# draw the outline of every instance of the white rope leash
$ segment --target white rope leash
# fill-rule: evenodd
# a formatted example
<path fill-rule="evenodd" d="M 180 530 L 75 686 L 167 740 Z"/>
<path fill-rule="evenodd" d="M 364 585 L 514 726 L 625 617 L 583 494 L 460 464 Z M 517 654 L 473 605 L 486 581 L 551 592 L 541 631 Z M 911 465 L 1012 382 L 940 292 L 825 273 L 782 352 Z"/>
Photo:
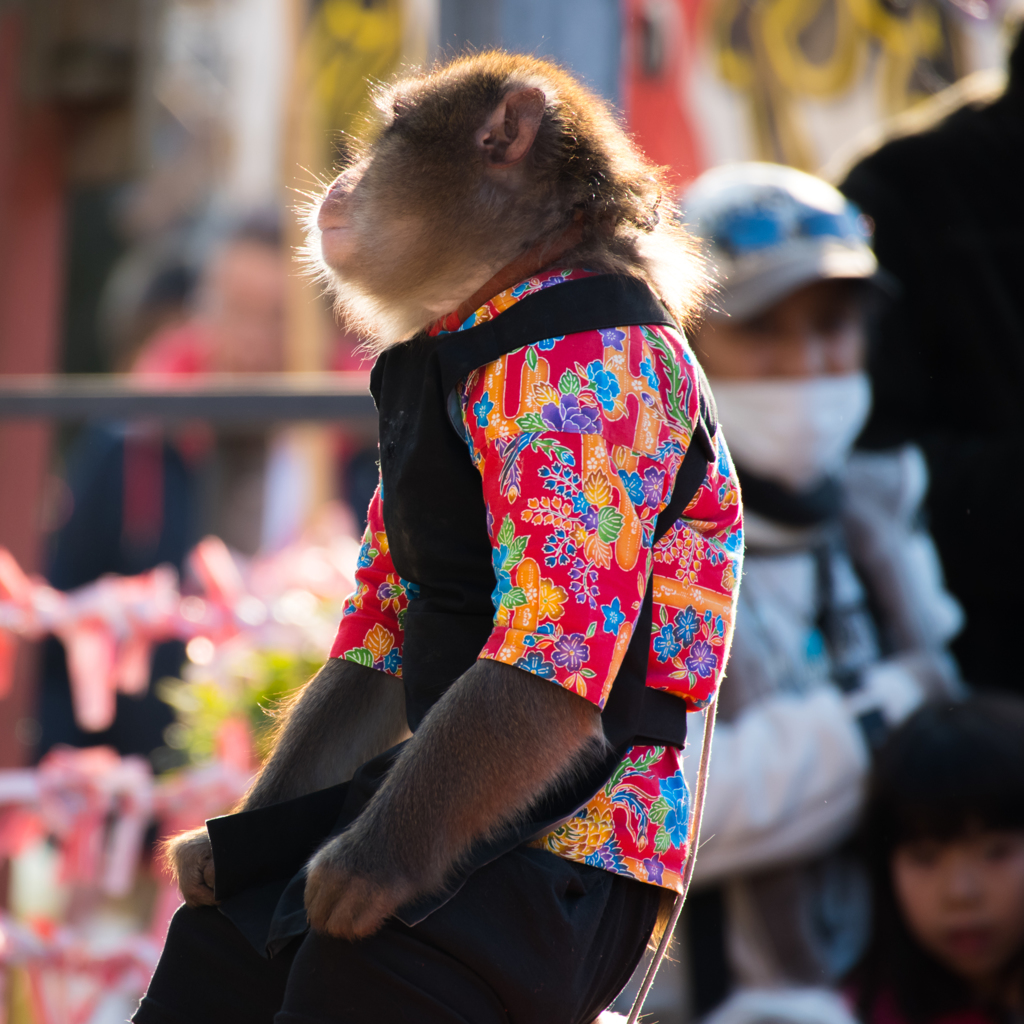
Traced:
<path fill-rule="evenodd" d="M 713 733 L 717 710 L 717 692 L 706 711 L 702 745 L 688 844 L 688 851 L 682 881 L 681 891 L 675 897 L 670 918 L 655 955 L 646 973 L 643 983 L 631 1009 L 627 1024 L 636 1024 L 661 964 L 666 955 L 681 913 L 693 873 L 699 840 Z"/>

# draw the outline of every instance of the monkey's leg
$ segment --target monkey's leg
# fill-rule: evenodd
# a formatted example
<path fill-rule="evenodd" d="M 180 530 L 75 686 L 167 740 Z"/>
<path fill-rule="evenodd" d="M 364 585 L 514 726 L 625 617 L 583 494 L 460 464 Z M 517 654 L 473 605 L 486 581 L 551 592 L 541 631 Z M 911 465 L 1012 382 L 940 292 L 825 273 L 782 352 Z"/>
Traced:
<path fill-rule="evenodd" d="M 436 703 L 402 753 L 379 791 L 349 831 L 326 843 L 312 859 L 306 887 L 306 905 L 312 927 L 349 940 L 373 933 L 395 910 L 413 896 L 436 889 L 472 843 L 522 815 L 543 793 L 604 754 L 605 746 L 599 710 L 593 704 L 547 680 L 492 660 L 479 660 Z"/>
<path fill-rule="evenodd" d="M 282 715 L 274 750 L 238 810 L 251 810 L 313 792 L 348 780 L 360 765 L 409 736 L 405 713 L 404 691 L 400 679 L 342 659 L 332 659 L 288 702 Z M 165 857 L 189 906 L 214 904 L 214 869 L 210 844 L 205 826 L 173 837 L 165 846 Z"/>

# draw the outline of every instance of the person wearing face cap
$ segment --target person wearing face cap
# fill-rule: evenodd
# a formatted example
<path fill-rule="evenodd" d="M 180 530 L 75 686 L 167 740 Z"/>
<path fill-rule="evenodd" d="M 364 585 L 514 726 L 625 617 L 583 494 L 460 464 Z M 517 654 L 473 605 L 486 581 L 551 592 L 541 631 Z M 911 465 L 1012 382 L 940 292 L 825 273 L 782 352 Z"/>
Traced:
<path fill-rule="evenodd" d="M 736 987 L 827 984 L 837 979 L 855 962 L 867 930 L 865 882 L 843 843 L 853 829 L 872 750 L 884 733 L 930 696 L 957 694 L 961 685 L 946 645 L 962 625 L 959 606 L 945 589 L 934 547 L 917 516 L 926 488 L 926 465 L 916 448 L 858 454 L 852 448 L 871 408 L 871 387 L 864 370 L 865 318 L 882 284 L 862 217 L 832 186 L 792 168 L 748 162 L 714 169 L 699 177 L 683 198 L 688 225 L 705 242 L 719 285 L 693 345 L 710 381 L 740 480 L 744 503 L 746 554 L 733 648 L 720 698 L 701 848 L 686 916 L 696 1011 L 708 1011 Z"/>

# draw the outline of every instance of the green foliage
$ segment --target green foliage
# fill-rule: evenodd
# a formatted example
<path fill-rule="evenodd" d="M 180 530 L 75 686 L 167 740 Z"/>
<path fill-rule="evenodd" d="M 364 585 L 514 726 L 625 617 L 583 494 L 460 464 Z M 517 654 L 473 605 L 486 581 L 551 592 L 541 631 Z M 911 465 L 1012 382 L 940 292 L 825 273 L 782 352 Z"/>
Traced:
<path fill-rule="evenodd" d="M 323 662 L 298 653 L 283 651 L 247 651 L 235 658 L 225 672 L 222 666 L 217 674 L 194 666 L 189 670 L 190 680 L 165 678 L 158 686 L 158 695 L 175 710 L 177 721 L 165 730 L 165 740 L 169 746 L 185 753 L 191 764 L 207 762 L 215 755 L 219 727 L 230 718 L 242 718 L 248 722 L 260 759 L 268 753 L 272 737 L 274 709 L 318 670 Z"/>

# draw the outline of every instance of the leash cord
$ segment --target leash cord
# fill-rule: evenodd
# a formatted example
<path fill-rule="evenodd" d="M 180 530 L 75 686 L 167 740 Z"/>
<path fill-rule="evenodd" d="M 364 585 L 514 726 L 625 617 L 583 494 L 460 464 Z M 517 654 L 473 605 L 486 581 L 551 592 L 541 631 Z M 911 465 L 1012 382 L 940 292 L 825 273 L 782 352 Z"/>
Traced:
<path fill-rule="evenodd" d="M 702 815 L 704 806 L 712 740 L 717 711 L 717 691 L 706 712 L 701 753 L 689 840 L 689 847 L 680 891 L 675 897 L 671 915 L 654 957 L 646 973 L 643 983 L 631 1009 L 627 1024 L 636 1024 L 662 962 L 666 955 L 680 917 L 693 873 L 699 840 Z"/>

